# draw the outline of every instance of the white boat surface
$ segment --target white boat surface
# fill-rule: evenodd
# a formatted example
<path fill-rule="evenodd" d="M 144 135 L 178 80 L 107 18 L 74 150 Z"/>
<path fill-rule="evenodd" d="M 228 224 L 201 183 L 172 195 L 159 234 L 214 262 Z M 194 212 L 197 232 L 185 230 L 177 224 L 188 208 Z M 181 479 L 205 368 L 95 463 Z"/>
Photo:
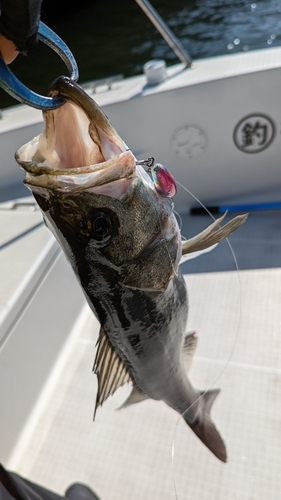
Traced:
<path fill-rule="evenodd" d="M 202 444 L 175 412 L 162 403 L 147 401 L 120 411 L 114 411 L 124 400 L 130 389 L 124 386 L 97 411 L 96 422 L 92 422 L 97 383 L 92 371 L 99 326 L 89 309 L 71 270 L 50 232 L 41 223 L 42 217 L 22 183 L 23 174 L 13 160 L 14 151 L 43 129 L 41 113 L 24 105 L 4 110 L 0 126 L 1 171 L 0 210 L 0 264 L 1 272 L 0 305 L 0 461 L 9 469 L 60 494 L 72 483 L 80 481 L 89 485 L 102 500 L 153 499 L 280 500 L 281 400 L 281 219 L 279 210 L 258 210 L 251 212 L 245 224 L 230 237 L 231 248 L 224 241 L 213 251 L 183 264 L 190 300 L 188 329 L 197 331 L 199 342 L 190 373 L 191 382 L 202 390 L 218 385 L 222 390 L 212 410 L 212 417 L 225 440 L 228 452 L 228 464 L 222 464 Z M 176 179 L 207 205 L 280 202 L 280 111 L 279 88 L 281 72 L 281 49 L 274 48 L 193 62 L 191 70 L 179 65 L 168 69 L 168 78 L 158 85 L 148 86 L 144 75 L 112 83 L 112 89 L 100 85 L 93 96 L 102 107 L 120 134 L 140 160 L 151 156 L 168 167 Z M 196 201 L 180 188 L 174 206 L 182 215 L 182 234 L 189 239 L 211 223 L 209 215 L 193 217 L 187 211 Z M 245 145 L 242 129 L 247 124 L 252 126 L 252 144 Z"/>
<path fill-rule="evenodd" d="M 97 87 L 93 97 L 104 110 L 124 140 L 140 160 L 153 156 L 157 162 L 164 164 L 173 174 L 176 180 L 187 188 L 206 204 L 218 205 L 228 203 L 247 202 L 260 203 L 280 201 L 280 189 L 281 185 L 279 161 L 281 151 L 280 130 L 281 106 L 279 102 L 279 83 L 281 75 L 281 47 L 261 50 L 193 61 L 193 67 L 186 69 L 181 64 L 168 68 L 168 78 L 156 85 L 147 85 L 146 77 L 142 75 L 118 81 L 109 90 L 107 85 Z M 1 180 L 0 200 L 9 196 L 8 191 L 24 195 L 24 188 L 18 193 L 21 176 L 20 171 L 12 160 L 16 149 L 43 130 L 41 112 L 24 106 L 16 106 L 3 111 L 3 117 L 0 121 Z M 194 199 L 180 188 L 175 200 L 179 210 L 186 210 L 194 203 Z M 85 86 L 91 94 L 91 83 Z"/>

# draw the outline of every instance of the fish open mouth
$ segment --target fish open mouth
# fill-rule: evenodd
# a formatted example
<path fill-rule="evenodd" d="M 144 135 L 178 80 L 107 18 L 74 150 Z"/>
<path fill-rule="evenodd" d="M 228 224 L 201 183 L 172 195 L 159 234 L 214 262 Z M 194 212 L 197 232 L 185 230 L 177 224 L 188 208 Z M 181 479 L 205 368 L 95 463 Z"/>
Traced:
<path fill-rule="evenodd" d="M 134 155 L 128 149 L 98 105 L 84 92 L 82 88 L 66 77 L 61 77 L 53 83 L 50 95 L 60 95 L 67 101 L 58 109 L 44 112 L 45 126 L 45 131 L 23 146 L 16 152 L 16 160 L 25 170 L 25 183 L 31 188 L 37 186 L 66 192 L 73 191 L 89 190 L 98 194 L 103 194 L 118 198 L 127 191 L 137 173 L 136 161 Z"/>

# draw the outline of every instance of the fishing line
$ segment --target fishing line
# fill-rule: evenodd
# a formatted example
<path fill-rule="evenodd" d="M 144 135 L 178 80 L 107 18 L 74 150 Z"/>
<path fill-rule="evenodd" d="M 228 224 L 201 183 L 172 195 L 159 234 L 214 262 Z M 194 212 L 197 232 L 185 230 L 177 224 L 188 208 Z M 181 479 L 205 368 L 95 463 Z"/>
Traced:
<path fill-rule="evenodd" d="M 182 219 L 179 213 L 177 212 L 173 209 L 173 212 L 178 220 L 178 225 L 181 232 L 182 226 Z M 185 240 L 187 238 L 183 237 L 181 238 Z"/>
<path fill-rule="evenodd" d="M 156 192 L 161 199 L 161 193 L 159 193 L 155 185 L 155 181 L 152 179 L 152 175 L 151 168 L 152 167 L 154 163 L 154 158 L 152 157 L 147 158 L 149 159 L 143 160 L 136 160 L 136 165 L 138 166 L 145 167 L 148 169 L 144 172 L 149 175 L 154 185 L 154 188 Z M 164 245 L 166 248 L 167 254 L 170 260 L 171 265 L 175 276 L 176 274 L 177 276 L 177 269 L 175 269 L 174 263 L 168 248 L 167 242 L 165 238 L 163 240 Z M 160 216 L 155 207 L 153 207 L 155 213 L 158 220 L 159 227 L 161 230 L 165 229 L 161 222 Z M 176 212 L 174 210 L 174 205 L 172 201 L 171 203 L 173 212 L 179 217 L 180 228 L 181 228 L 182 223 L 180 215 Z M 134 176 L 137 178 L 140 177 L 138 176 L 142 177 L 142 175 L 139 171 L 139 175 Z M 159 338 L 160 340 L 160 336 L 159 334 Z M 161 342 L 162 344 L 162 339 Z"/>
<path fill-rule="evenodd" d="M 176 433 L 178 426 L 179 422 L 184 415 L 210 390 L 220 377 L 223 373 L 228 365 L 232 357 L 235 346 L 237 342 L 238 334 L 240 328 L 241 314 L 241 285 L 239 272 L 239 268 L 235 253 L 228 239 L 229 238 L 225 238 L 233 258 L 235 266 L 237 273 L 239 289 L 238 314 L 238 319 L 233 343 L 231 348 L 230 353 L 223 367 L 218 374 L 215 379 L 204 392 L 202 392 L 198 398 L 181 414 L 176 423 L 174 429 L 172 445 L 172 461 L 173 483 L 175 495 L 176 500 L 178 500 L 178 496 L 176 483 L 175 472 L 175 447 Z M 204 204 L 184 186 L 179 182 L 174 179 L 175 182 L 191 196 L 195 199 L 214 221 L 216 220 L 214 217 Z M 177 270 L 174 267 L 173 261 L 169 251 L 166 241 L 166 249 L 170 259 L 175 274 L 177 274 Z M 180 222 L 179 226 L 181 231 L 181 218 L 174 209 L 173 202 L 172 204 L 172 209 L 175 215 L 179 216 Z M 151 159 L 139 163 L 148 166 L 148 161 L 152 160 L 152 166 L 155 159 Z M 161 223 L 159 215 L 155 209 L 155 211 L 161 228 Z M 151 173 L 151 165 L 149 165 L 148 172 Z M 156 190 L 158 191 L 157 187 L 155 183 L 155 179 L 153 179 Z"/>
<path fill-rule="evenodd" d="M 238 313 L 238 319 L 233 343 L 228 357 L 225 364 L 218 374 L 215 379 L 204 392 L 202 392 L 198 398 L 181 414 L 175 424 L 173 436 L 172 449 L 172 463 L 173 483 L 175 495 L 176 500 L 179 500 L 176 483 L 175 472 L 175 448 L 176 432 L 180 421 L 184 416 L 189 409 L 193 406 L 214 386 L 225 370 L 229 363 L 232 357 L 237 340 L 240 327 L 241 319 L 241 282 L 240 277 L 239 268 L 236 256 L 232 246 L 228 238 L 225 238 L 233 258 L 237 274 L 238 280 L 239 290 Z M 175 180 L 178 185 L 183 189 L 199 203 L 204 210 L 208 213 L 211 218 L 215 221 L 214 217 L 204 204 L 191 192 L 184 186 L 179 182 Z"/>
<path fill-rule="evenodd" d="M 179 422 L 183 418 L 187 411 L 200 401 L 201 398 L 214 386 L 225 370 L 231 360 L 237 341 L 241 319 L 241 286 L 238 262 L 236 256 L 228 238 L 225 238 L 232 256 L 237 274 L 239 291 L 238 294 L 238 318 L 234 338 L 229 355 L 224 365 L 215 378 L 209 385 L 198 397 L 178 418 L 175 424 L 174 428 L 171 453 L 173 485 L 176 500 L 179 500 L 176 481 L 175 458 L 175 450 L 176 434 Z M 204 204 L 183 185 L 175 179 L 173 181 L 195 199 L 214 221 L 216 220 L 214 217 Z M 166 249 L 173 269 L 176 275 L 178 270 L 174 268 L 173 260 L 168 247 L 167 242 L 165 242 Z M 160 217 L 156 209 L 154 209 L 160 226 L 164 231 L 164 227 L 161 222 Z M 172 209 L 176 216 L 177 214 L 174 209 L 173 202 L 172 203 Z M 144 161 L 140 163 L 147 166 L 147 161 Z M 161 339 L 159 335 L 159 339 L 161 343 Z M 155 188 L 157 189 L 154 181 Z M 150 173 L 148 168 L 148 172 Z"/>

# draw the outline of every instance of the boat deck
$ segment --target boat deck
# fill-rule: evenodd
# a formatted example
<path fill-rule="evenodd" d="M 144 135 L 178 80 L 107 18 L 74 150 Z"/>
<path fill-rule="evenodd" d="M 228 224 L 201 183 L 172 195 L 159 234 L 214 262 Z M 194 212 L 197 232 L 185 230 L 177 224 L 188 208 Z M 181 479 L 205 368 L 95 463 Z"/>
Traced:
<path fill-rule="evenodd" d="M 4 464 L 8 468 L 58 493 L 63 493 L 70 483 L 79 481 L 90 485 L 102 500 L 169 500 L 173 499 L 228 500 L 280 500 L 281 451 L 281 211 L 251 212 L 247 221 L 230 239 L 239 267 L 237 272 L 233 256 L 227 242 L 223 242 L 211 252 L 183 264 L 190 300 L 188 329 L 197 331 L 199 343 L 190 372 L 191 383 L 200 388 L 221 387 L 221 392 L 213 407 L 212 416 L 226 443 L 228 454 L 228 464 L 220 463 L 189 429 L 176 413 L 161 402 L 147 401 L 120 411 L 114 411 L 124 400 L 130 389 L 124 386 L 97 411 L 96 420 L 92 421 L 97 387 L 96 378 L 92 371 L 99 326 L 86 304 L 81 302 L 80 314 L 63 345 L 58 358 L 11 454 Z M 182 233 L 188 238 L 195 234 L 211 223 L 209 216 L 187 216 L 183 217 Z M 68 290 L 61 297 L 62 303 L 68 300 Z M 46 231 L 42 226 L 33 231 Z"/>

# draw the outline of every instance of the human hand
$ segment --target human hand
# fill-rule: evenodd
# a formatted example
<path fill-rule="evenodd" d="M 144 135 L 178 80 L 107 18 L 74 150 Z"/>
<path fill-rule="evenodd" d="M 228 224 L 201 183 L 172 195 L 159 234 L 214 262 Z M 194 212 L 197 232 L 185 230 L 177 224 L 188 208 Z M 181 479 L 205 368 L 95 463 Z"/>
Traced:
<path fill-rule="evenodd" d="M 6 64 L 10 64 L 16 57 L 19 53 L 19 52 L 16 48 L 15 44 L 10 40 L 9 40 L 1 34 L 0 35 L 0 53 L 3 59 Z"/>

